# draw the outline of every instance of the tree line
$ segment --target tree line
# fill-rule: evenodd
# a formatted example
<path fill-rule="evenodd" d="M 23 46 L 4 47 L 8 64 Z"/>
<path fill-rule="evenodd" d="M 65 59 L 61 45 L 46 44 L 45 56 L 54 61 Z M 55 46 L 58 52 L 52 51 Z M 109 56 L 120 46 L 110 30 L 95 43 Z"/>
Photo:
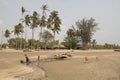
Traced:
<path fill-rule="evenodd" d="M 73 25 L 67 30 L 66 35 L 64 38 L 63 42 L 59 43 L 59 40 L 56 40 L 55 37 L 57 33 L 58 35 L 61 30 L 62 32 L 61 27 L 62 21 L 59 16 L 58 11 L 54 10 L 53 11 L 49 10 L 48 6 L 45 4 L 46 5 L 42 5 L 41 10 L 42 10 L 41 14 L 36 11 L 33 11 L 32 14 L 29 14 L 29 11 L 27 10 L 23 7 L 21 7 L 21 16 L 20 23 L 19 23 L 14 26 L 14 30 L 10 30 L 6 29 L 4 33 L 4 35 L 6 38 L 8 42 L 9 47 L 15 48 L 18 49 L 27 49 L 25 48 L 34 49 L 53 49 L 54 44 L 55 45 L 59 45 L 60 44 L 64 46 L 64 48 L 69 49 L 83 49 L 85 50 L 90 48 L 94 49 L 107 48 L 119 48 L 119 46 L 117 45 L 111 45 L 107 44 L 107 46 L 105 45 L 99 45 L 95 44 L 97 43 L 95 39 L 92 39 L 92 38 L 94 34 L 99 28 L 97 27 L 98 25 L 95 20 L 94 18 L 88 18 L 90 19 L 84 18 L 75 22 L 75 25 Z M 27 27 L 31 29 L 31 35 L 32 35 L 31 39 L 27 39 Z M 34 37 L 35 28 L 36 29 L 40 30 L 38 31 L 40 32 L 36 35 L 39 35 L 39 39 L 37 41 Z M 10 38 L 10 36 L 13 32 L 16 37 L 14 38 Z M 23 34 L 24 32 L 24 36 Z"/>
<path fill-rule="evenodd" d="M 71 49 L 76 49 L 80 48 L 86 50 L 84 49 L 89 49 L 91 47 L 91 43 L 92 37 L 93 36 L 95 31 L 99 28 L 97 26 L 98 24 L 94 21 L 96 20 L 92 18 L 88 19 L 84 18 L 81 20 L 79 20 L 77 21 L 75 26 L 72 25 L 70 29 L 68 29 L 67 33 L 66 31 L 67 36 L 65 38 L 63 43 L 61 44 L 63 44 L 67 47 Z"/>
<path fill-rule="evenodd" d="M 55 42 L 55 37 L 57 33 L 58 35 L 61 29 L 60 28 L 61 23 L 62 25 L 61 20 L 59 17 L 58 11 L 54 10 L 52 11 L 51 12 L 48 8 L 46 4 L 44 6 L 43 4 L 41 8 L 42 10 L 41 16 L 37 11 L 33 11 L 32 15 L 28 14 L 25 14 L 29 12 L 23 7 L 22 6 L 21 10 L 22 15 L 21 22 L 14 26 L 14 30 L 11 30 L 11 31 L 7 29 L 5 32 L 5 37 L 6 37 L 9 44 L 13 47 L 17 49 L 29 48 L 34 49 L 37 44 L 38 49 L 39 48 L 43 46 L 41 45 L 44 44 L 44 48 L 46 49 L 49 42 L 49 45 L 51 41 L 54 42 Z M 39 40 L 35 40 L 34 37 L 34 32 L 36 28 L 39 28 L 40 30 L 39 34 L 38 32 L 39 38 Z M 32 33 L 30 34 L 32 35 L 31 39 L 27 39 L 29 40 L 25 39 L 27 38 L 27 32 L 26 27 L 29 27 L 30 28 Z M 13 32 L 14 34 L 16 37 L 17 38 L 12 38 L 8 40 L 8 39 Z M 48 16 L 47 12 L 48 10 L 49 14 Z M 23 33 L 25 34 L 23 39 Z"/>

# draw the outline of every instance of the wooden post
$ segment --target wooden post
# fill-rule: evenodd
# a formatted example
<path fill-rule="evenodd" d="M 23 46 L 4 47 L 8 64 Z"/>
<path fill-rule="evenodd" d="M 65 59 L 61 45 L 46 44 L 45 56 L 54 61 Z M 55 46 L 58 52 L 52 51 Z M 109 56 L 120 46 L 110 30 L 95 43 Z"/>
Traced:
<path fill-rule="evenodd" d="M 38 61 L 40 61 L 40 56 L 38 56 Z"/>

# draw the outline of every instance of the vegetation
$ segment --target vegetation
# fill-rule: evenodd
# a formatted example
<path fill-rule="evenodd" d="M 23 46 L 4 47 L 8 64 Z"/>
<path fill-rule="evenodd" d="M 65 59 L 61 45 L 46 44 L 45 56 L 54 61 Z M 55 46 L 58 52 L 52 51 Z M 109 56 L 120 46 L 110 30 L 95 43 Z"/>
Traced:
<path fill-rule="evenodd" d="M 10 36 L 10 31 L 7 29 L 6 28 L 4 36 L 7 38 L 7 41 Z"/>
<path fill-rule="evenodd" d="M 104 45 L 97 45 L 92 48 L 94 49 L 120 49 L 120 46 L 118 45 L 105 43 Z"/>
<path fill-rule="evenodd" d="M 66 35 L 63 42 L 59 43 L 59 40 L 55 40 L 55 37 L 57 33 L 58 35 L 61 30 L 61 25 L 62 23 L 58 13 L 59 12 L 55 10 L 51 11 L 49 10 L 47 5 L 45 4 L 46 5 L 42 5 L 41 10 L 42 8 L 42 11 L 40 15 L 37 11 L 33 11 L 32 14 L 32 15 L 27 13 L 30 13 L 23 7 L 21 7 L 22 19 L 21 19 L 22 21 L 16 25 L 14 26 L 14 30 L 10 30 L 6 29 L 4 35 L 7 38 L 8 44 L 4 44 L 4 48 L 6 46 L 12 47 L 10 48 L 23 49 L 27 48 L 32 49 L 49 49 L 47 48 L 53 49 L 53 46 L 57 45 L 61 45 L 61 44 L 65 46 L 65 48 L 70 49 L 83 49 L 85 50 L 90 48 L 93 49 L 116 49 L 120 48 L 120 46 L 119 45 L 111 44 L 97 45 L 97 41 L 94 39 L 92 39 L 92 37 L 97 29 L 98 29 L 97 25 L 98 25 L 95 20 L 95 19 L 92 18 L 88 19 L 84 18 L 80 20 L 77 21 L 75 26 L 73 26 L 67 30 Z M 32 35 L 31 39 L 27 39 L 27 32 L 26 27 L 30 28 L 31 30 L 31 35 Z M 34 37 L 34 35 L 35 29 L 39 29 L 41 31 L 35 35 L 39 35 L 39 39 L 37 41 Z M 15 38 L 10 38 L 10 34 L 13 32 L 14 32 Z M 23 37 L 23 33 L 25 34 L 24 39 Z M 8 39 L 9 38 L 11 39 Z"/>
<path fill-rule="evenodd" d="M 42 5 L 41 10 L 42 8 L 42 13 L 40 14 L 39 15 L 37 11 L 33 11 L 33 14 L 31 15 L 27 14 L 25 15 L 26 12 L 29 12 L 23 7 L 21 7 L 22 19 L 19 19 L 23 21 L 22 22 L 17 24 L 17 25 L 14 26 L 14 30 L 12 30 L 10 31 L 15 33 L 13 34 L 17 37 L 16 38 L 12 38 L 8 40 L 9 46 L 17 49 L 29 48 L 33 49 L 34 47 L 34 49 L 39 48 L 44 48 L 42 47 L 46 48 L 49 43 L 49 47 L 52 47 L 55 43 L 56 45 L 55 41 L 56 43 L 55 39 L 54 40 L 53 42 L 53 36 L 54 34 L 54 38 L 55 38 L 55 33 L 59 33 L 60 29 L 61 31 L 60 27 L 61 23 L 61 19 L 59 18 L 58 11 L 53 10 L 51 13 L 46 4 L 44 5 Z M 40 33 L 38 34 L 39 36 L 39 40 L 35 40 L 34 38 L 34 34 L 35 28 L 40 28 Z M 27 32 L 26 27 L 29 27 L 32 31 L 32 38 L 27 40 L 26 38 L 27 36 Z M 10 36 L 10 32 L 8 29 L 5 31 L 5 35 L 4 36 L 8 39 Z M 23 32 L 25 32 L 25 40 L 23 37 Z M 46 11 L 49 11 L 50 13 L 51 14 L 47 15 Z M 44 33 L 43 31 L 44 29 Z M 21 38 L 20 36 L 21 34 Z"/>
<path fill-rule="evenodd" d="M 45 47 L 43 48 L 47 49 L 48 42 L 52 41 L 53 37 L 53 36 L 49 31 L 45 30 L 43 33 L 42 38 L 45 45 Z"/>
<path fill-rule="evenodd" d="M 61 43 L 67 48 L 70 49 L 76 49 L 78 46 L 79 41 L 76 35 L 76 33 L 73 28 L 69 29 L 68 29 L 67 33 L 67 37 L 65 37 L 64 42 Z"/>
<path fill-rule="evenodd" d="M 63 40 L 66 41 L 62 44 L 65 46 L 69 48 L 74 48 L 72 49 L 77 48 L 79 47 L 79 49 L 81 45 L 82 49 L 89 49 L 91 42 L 92 37 L 97 28 L 96 25 L 97 27 L 97 22 L 96 24 L 95 19 L 91 18 L 89 19 L 85 19 L 85 18 L 81 20 L 76 22 L 76 29 L 73 25 L 71 30 L 70 28 L 67 32 L 67 37 Z M 79 43 L 80 41 L 82 44 L 82 45 Z"/>
<path fill-rule="evenodd" d="M 83 49 L 87 49 L 91 46 L 89 46 L 91 42 L 92 37 L 97 28 L 96 25 L 97 27 L 97 22 L 96 24 L 95 19 L 92 18 L 88 19 L 84 19 L 86 18 L 82 19 L 81 21 L 77 21 L 76 24 L 78 31 L 80 34 L 81 39 L 82 43 L 82 47 Z"/>
<path fill-rule="evenodd" d="M 27 42 L 26 42 L 24 38 L 12 38 L 8 40 L 9 46 L 9 47 L 18 49 L 22 48 L 23 49 L 24 48 L 24 44 L 25 46 Z M 22 40 L 22 43 L 21 42 Z M 20 44 L 21 44 L 21 45 L 20 46 Z M 22 44 L 22 47 L 21 46 Z"/>
<path fill-rule="evenodd" d="M 48 28 L 52 28 L 51 29 L 54 34 L 54 41 L 55 39 L 55 35 L 56 33 L 59 34 L 59 32 L 61 29 L 60 30 L 61 21 L 58 16 L 58 11 L 54 11 L 56 10 L 52 11 L 49 17 L 48 22 Z"/>

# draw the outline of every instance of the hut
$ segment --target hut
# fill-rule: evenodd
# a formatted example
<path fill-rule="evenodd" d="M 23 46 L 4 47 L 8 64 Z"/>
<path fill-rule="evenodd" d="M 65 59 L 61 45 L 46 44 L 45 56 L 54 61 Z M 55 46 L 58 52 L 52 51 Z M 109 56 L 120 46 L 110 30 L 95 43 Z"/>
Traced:
<path fill-rule="evenodd" d="M 54 44 L 53 49 L 65 49 L 65 46 L 61 44 L 57 45 L 55 45 Z"/>

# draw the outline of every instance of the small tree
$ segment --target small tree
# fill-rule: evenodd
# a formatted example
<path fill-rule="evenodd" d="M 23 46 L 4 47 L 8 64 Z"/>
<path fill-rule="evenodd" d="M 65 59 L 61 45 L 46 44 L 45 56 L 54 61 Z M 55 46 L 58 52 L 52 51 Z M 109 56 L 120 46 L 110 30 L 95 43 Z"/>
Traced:
<path fill-rule="evenodd" d="M 63 44 L 63 45 L 69 49 L 73 49 L 77 48 L 79 41 L 77 37 L 76 38 L 76 33 L 73 28 L 69 29 L 68 29 L 67 33 L 67 37 L 65 37 Z"/>
<path fill-rule="evenodd" d="M 93 39 L 92 43 L 91 41 L 92 45 L 92 48 L 96 48 L 95 47 L 97 43 L 95 39 Z"/>
<path fill-rule="evenodd" d="M 54 45 L 59 45 L 59 40 L 54 40 L 50 42 L 49 42 L 48 46 L 50 47 L 48 48 L 53 48 Z"/>
<path fill-rule="evenodd" d="M 97 28 L 97 22 L 96 24 L 95 19 L 91 18 L 89 19 L 85 19 L 85 18 L 81 20 L 76 22 L 77 28 L 78 28 L 78 32 L 80 32 L 81 39 L 82 41 L 82 45 L 83 49 L 87 49 L 90 47 L 88 45 L 90 44 L 91 40 L 92 37 Z"/>
<path fill-rule="evenodd" d="M 20 23 L 14 26 L 14 34 L 18 36 L 16 37 L 19 38 L 20 33 L 23 33 L 23 25 Z M 16 43 L 16 47 L 17 49 L 20 48 L 20 45 L 17 45 L 17 40 Z"/>
<path fill-rule="evenodd" d="M 43 41 L 45 44 L 45 50 L 47 47 L 48 42 L 49 42 L 53 39 L 53 35 L 48 31 L 46 29 L 43 33 L 42 37 Z"/>
<path fill-rule="evenodd" d="M 8 42 L 8 38 L 10 37 L 10 32 L 7 28 L 4 35 L 7 39 Z"/>

